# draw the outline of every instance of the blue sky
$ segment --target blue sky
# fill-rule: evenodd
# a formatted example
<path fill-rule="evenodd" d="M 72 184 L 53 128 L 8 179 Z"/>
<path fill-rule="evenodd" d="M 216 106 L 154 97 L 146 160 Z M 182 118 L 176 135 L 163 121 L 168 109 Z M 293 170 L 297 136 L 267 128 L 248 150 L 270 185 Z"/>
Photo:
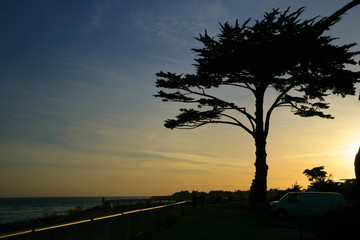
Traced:
<path fill-rule="evenodd" d="M 31 0 L 27 1 L 3 0 L 0 4 L 0 129 L 0 196 L 139 195 L 167 194 L 184 189 L 210 190 L 215 189 L 235 190 L 248 188 L 254 173 L 253 164 L 254 152 L 252 139 L 239 129 L 215 126 L 193 131 L 171 131 L 163 128 L 163 121 L 177 114 L 178 106 L 165 104 L 151 96 L 155 93 L 155 73 L 161 70 L 180 73 L 194 73 L 193 62 L 195 55 L 190 49 L 201 45 L 193 38 L 206 29 L 214 37 L 218 32 L 218 22 L 244 22 L 247 18 L 260 19 L 265 12 L 278 7 L 285 9 L 290 5 L 294 10 L 302 6 L 307 7 L 303 17 L 326 16 L 343 6 L 348 1 L 332 0 L 221 0 L 146 1 L 142 0 L 55 1 L 49 0 Z M 270 168 L 269 187 L 286 187 L 297 181 L 307 184 L 301 169 L 324 165 L 339 178 L 353 177 L 349 164 L 338 166 L 339 160 L 358 144 L 360 129 L 355 123 L 359 123 L 358 100 L 354 97 L 343 99 L 333 98 L 331 111 L 337 118 L 333 120 L 307 120 L 296 118 L 287 111 L 282 111 L 275 117 L 268 152 L 274 155 L 273 165 L 269 162 Z M 360 17 L 360 7 L 351 10 L 328 34 L 341 38 L 338 43 L 360 43 L 360 35 L 357 30 Z M 342 143 L 334 142 L 322 145 L 318 143 L 330 138 L 337 138 Z M 241 100 L 250 105 L 253 99 L 242 93 Z M 289 164 L 284 164 L 281 159 L 296 158 Z M 322 147 L 309 149 L 314 143 Z M 287 173 L 296 170 L 296 176 Z M 302 157 L 306 154 L 319 157 Z M 358 45 L 353 50 L 360 50 Z"/>

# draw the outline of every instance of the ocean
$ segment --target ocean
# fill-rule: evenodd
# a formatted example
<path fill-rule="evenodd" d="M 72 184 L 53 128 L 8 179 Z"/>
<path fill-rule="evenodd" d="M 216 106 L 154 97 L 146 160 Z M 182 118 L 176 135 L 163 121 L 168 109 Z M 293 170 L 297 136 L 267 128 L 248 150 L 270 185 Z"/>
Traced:
<path fill-rule="evenodd" d="M 47 215 L 55 214 L 59 215 L 66 214 L 69 209 L 73 209 L 78 206 L 83 206 L 87 208 L 93 207 L 98 205 L 102 205 L 102 197 L 46 197 L 44 198 L 0 198 L 0 224 L 18 221 L 34 219 L 46 216 Z M 140 197 L 110 197 L 105 200 L 114 199 L 135 199 Z"/>

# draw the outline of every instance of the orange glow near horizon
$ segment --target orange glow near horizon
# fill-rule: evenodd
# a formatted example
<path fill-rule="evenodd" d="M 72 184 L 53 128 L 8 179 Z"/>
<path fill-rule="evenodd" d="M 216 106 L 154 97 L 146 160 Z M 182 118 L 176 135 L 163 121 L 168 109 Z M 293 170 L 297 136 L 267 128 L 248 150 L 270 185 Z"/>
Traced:
<path fill-rule="evenodd" d="M 249 190 L 255 174 L 255 146 L 253 137 L 241 128 L 222 124 L 205 125 L 192 130 L 169 130 L 164 127 L 164 121 L 179 115 L 179 108 L 197 108 L 197 104 L 164 102 L 153 96 L 158 91 L 155 74 L 160 71 L 195 75 L 198 55 L 190 49 L 200 49 L 202 44 L 194 38 L 206 31 L 211 38 L 220 34 L 219 23 L 241 24 L 251 17 L 248 27 L 274 8 L 282 12 L 291 6 L 290 12 L 301 7 L 306 7 L 301 19 L 311 19 L 317 16 L 325 17 L 344 6 L 345 2 L 336 0 L 300 1 L 287 0 L 231 1 L 180 1 L 125 1 L 91 0 L 87 1 L 56 1 L 56 5 L 47 1 L 0 1 L 6 8 L 1 14 L 0 74 L 0 197 L 109 196 L 144 196 L 167 195 L 180 191 Z M 297 183 L 306 189 L 309 184 L 303 170 L 325 165 L 326 173 L 332 174 L 334 180 L 354 178 L 354 158 L 360 146 L 360 104 L 359 97 L 360 83 L 357 83 L 355 96 L 338 97 L 330 91 L 324 102 L 329 103 L 329 108 L 323 111 L 335 117 L 332 121 L 314 117 L 304 118 L 294 115 L 284 103 L 275 108 L 271 116 L 269 134 L 267 140 L 268 188 L 286 189 Z M 360 20 L 360 5 L 350 11 L 324 35 L 335 39 L 333 45 L 359 43 L 351 48 L 351 52 L 360 52 L 360 35 L 357 30 Z M 255 101 L 253 92 L 241 87 L 240 80 L 239 87 L 223 86 L 202 90 L 224 101 L 234 102 L 254 117 Z M 279 94 L 274 88 L 267 88 L 264 99 L 264 118 Z M 253 123 L 245 115 L 234 112 L 234 117 L 251 129 Z M 347 64 L 345 68 L 360 73 L 360 65 Z M 360 54 L 353 57 L 356 64 L 360 59 Z M 287 74 L 278 77 L 287 78 Z"/>

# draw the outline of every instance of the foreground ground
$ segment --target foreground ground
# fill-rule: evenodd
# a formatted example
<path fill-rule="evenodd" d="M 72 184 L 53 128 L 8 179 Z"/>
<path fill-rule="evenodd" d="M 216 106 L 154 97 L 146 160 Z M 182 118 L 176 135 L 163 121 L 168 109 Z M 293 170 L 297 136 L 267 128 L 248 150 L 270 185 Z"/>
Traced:
<path fill-rule="evenodd" d="M 184 216 L 179 222 L 152 237 L 151 240 L 165 240 L 169 239 L 176 240 L 191 240 L 212 239 L 216 240 L 223 239 L 265 239 L 269 240 L 273 239 L 282 240 L 289 239 L 293 240 L 300 239 L 317 239 L 315 234 L 310 231 L 302 229 L 296 221 L 290 221 L 283 222 L 274 220 L 270 220 L 270 225 L 265 227 L 258 224 L 257 215 L 248 213 L 244 210 L 234 209 L 227 209 L 207 206 L 203 209 L 199 208 L 193 211 L 192 206 L 183 206 Z"/>

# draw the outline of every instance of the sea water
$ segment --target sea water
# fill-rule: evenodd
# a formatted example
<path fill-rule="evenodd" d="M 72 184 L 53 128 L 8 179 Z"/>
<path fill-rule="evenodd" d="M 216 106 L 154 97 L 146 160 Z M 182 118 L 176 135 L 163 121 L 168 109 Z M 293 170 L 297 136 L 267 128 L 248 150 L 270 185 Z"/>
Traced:
<path fill-rule="evenodd" d="M 67 214 L 68 210 L 73 209 L 79 206 L 85 208 L 89 208 L 103 204 L 103 200 L 128 200 L 132 202 L 137 199 L 148 199 L 149 197 L 138 196 L 140 197 L 108 197 L 104 198 L 100 197 L 60 197 L 26 198 L 0 198 L 0 224 L 8 223 L 11 222 L 27 220 L 39 218 L 51 215 L 60 215 Z"/>
<path fill-rule="evenodd" d="M 78 206 L 83 206 L 81 207 L 88 208 L 93 207 L 98 205 L 102 205 L 102 198 L 98 197 L 49 197 L 47 198 L 0 198 L 0 224 L 11 222 L 34 219 L 54 214 L 59 215 L 66 214 L 68 210 L 73 209 Z"/>

